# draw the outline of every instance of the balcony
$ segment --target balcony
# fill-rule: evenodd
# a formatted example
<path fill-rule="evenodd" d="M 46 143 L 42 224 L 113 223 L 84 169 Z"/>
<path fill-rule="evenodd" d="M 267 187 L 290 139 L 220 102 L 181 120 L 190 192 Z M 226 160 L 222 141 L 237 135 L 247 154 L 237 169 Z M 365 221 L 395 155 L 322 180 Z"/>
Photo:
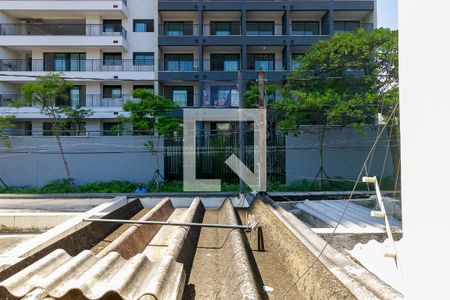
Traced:
<path fill-rule="evenodd" d="M 373 31 L 374 28 L 373 23 L 363 23 L 359 21 L 335 21 L 334 24 L 334 32 L 336 33 L 340 33 L 353 32 L 361 28 L 368 32 Z"/>
<path fill-rule="evenodd" d="M 200 70 L 199 65 L 200 67 L 199 61 L 198 59 L 184 60 L 170 60 L 164 59 L 159 61 L 159 71 L 172 72 L 197 72 Z"/>
<path fill-rule="evenodd" d="M 122 26 L 118 26 L 112 30 L 102 24 L 48 24 L 0 24 L 0 42 L 2 46 L 20 46 L 25 49 L 28 47 L 69 47 L 102 47 L 107 48 L 111 47 L 115 48 L 119 47 L 125 50 L 128 48 L 127 37 L 127 32 Z"/>
<path fill-rule="evenodd" d="M 120 19 L 129 17 L 128 16 L 127 0 L 65 0 L 61 1 L 47 0 L 14 0 L 10 1 L 0 1 L 0 10 L 5 12 L 11 17 L 20 19 L 31 18 L 46 18 L 57 16 L 61 18 L 69 18 L 92 15 L 98 15 L 107 19 L 112 19 L 116 18 Z"/>
<path fill-rule="evenodd" d="M 122 95 L 119 97 L 107 97 L 103 95 L 99 94 L 85 94 L 87 95 L 78 96 L 72 95 L 65 99 L 58 100 L 56 105 L 60 107 L 68 107 L 66 106 L 74 107 L 78 106 L 91 108 L 100 107 L 122 107 L 123 103 L 127 101 L 131 101 L 135 102 L 140 100 L 135 98 L 131 95 Z M 19 100 L 23 100 L 22 94 L 0 94 L 0 107 L 12 107 L 13 102 Z M 21 107 L 26 107 L 39 108 L 37 105 L 21 103 Z"/>
<path fill-rule="evenodd" d="M 113 60 L 89 59 L 60 60 L 58 59 L 51 60 L 37 59 L 0 59 L 0 71 L 13 72 L 150 72 L 154 71 L 154 62 L 149 60 L 135 60 L 131 59 Z"/>
<path fill-rule="evenodd" d="M 141 80 L 155 80 L 154 69 L 154 62 L 149 60 L 140 60 L 126 59 L 109 61 L 111 60 L 92 59 L 60 60 L 56 59 L 52 60 L 38 59 L 26 60 L 28 59 L 0 59 L 0 71 L 9 75 L 2 80 L 15 82 L 28 81 L 34 80 L 33 76 L 41 76 L 46 74 L 46 72 L 63 72 L 65 77 L 75 77 L 82 80 L 107 80 L 118 79 Z"/>

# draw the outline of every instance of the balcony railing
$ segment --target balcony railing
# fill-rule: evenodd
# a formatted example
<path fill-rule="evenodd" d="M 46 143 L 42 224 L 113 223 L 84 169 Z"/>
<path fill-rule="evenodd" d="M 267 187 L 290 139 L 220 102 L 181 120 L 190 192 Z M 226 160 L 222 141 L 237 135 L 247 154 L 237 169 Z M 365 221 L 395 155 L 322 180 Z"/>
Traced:
<path fill-rule="evenodd" d="M 246 35 L 249 36 L 276 36 L 285 35 L 284 29 L 282 24 L 274 24 L 268 27 L 266 23 L 252 22 L 247 22 L 247 28 Z"/>
<path fill-rule="evenodd" d="M 85 94 L 87 95 L 74 96 L 76 95 L 66 96 L 68 98 L 57 100 L 55 105 L 63 107 L 68 106 L 76 107 L 74 106 L 89 107 L 121 107 L 125 101 L 131 101 L 136 102 L 140 100 L 132 96 L 134 95 L 128 95 L 124 94 L 119 97 L 109 97 L 104 95 L 98 94 Z M 22 94 L 0 94 L 0 107 L 12 107 L 13 101 L 20 101 L 21 107 L 38 107 L 36 104 L 24 103 Z"/>
<path fill-rule="evenodd" d="M 235 21 L 233 22 L 219 22 L 215 23 L 203 24 L 203 35 L 206 36 L 239 36 L 242 34 L 241 31 L 241 25 L 239 21 Z"/>
<path fill-rule="evenodd" d="M 212 60 L 207 59 L 203 60 L 203 70 L 205 71 L 209 71 L 230 72 L 236 72 L 240 70 L 241 68 L 240 66 L 241 64 L 239 60 L 225 60 L 221 61 L 217 60 Z"/>
<path fill-rule="evenodd" d="M 253 61 L 248 59 L 248 63 L 247 70 L 250 71 L 256 71 L 263 70 L 267 72 L 274 71 L 283 71 L 287 70 L 286 63 L 286 61 L 282 59 L 266 60 L 257 60 Z"/>
<path fill-rule="evenodd" d="M 175 28 L 167 24 L 159 24 L 159 35 L 167 37 L 180 37 L 199 36 L 202 28 L 202 36 L 239 36 L 243 34 L 240 22 L 232 22 L 228 28 L 223 28 L 216 24 L 205 24 L 201 25 L 197 24 L 181 24 Z M 317 23 L 317 26 L 311 25 L 295 24 L 295 22 L 303 22 L 293 20 L 291 24 L 290 24 L 292 36 L 320 36 L 329 35 L 330 23 Z M 271 27 L 267 28 L 266 26 L 256 22 L 248 22 L 246 36 L 280 36 L 287 35 L 286 29 L 284 24 L 275 24 Z M 344 22 L 340 25 L 335 25 L 335 33 L 344 32 L 351 32 L 361 28 L 369 32 L 374 29 L 373 23 L 362 23 L 356 24 L 352 22 Z M 306 20 L 305 24 L 309 22 Z"/>
<path fill-rule="evenodd" d="M 104 24 L 0 24 L 0 35 L 46 35 L 79 36 L 120 36 L 127 37 L 127 31 L 121 26 L 117 26 L 116 30 L 112 31 L 106 30 Z"/>
<path fill-rule="evenodd" d="M 362 23 L 356 24 L 355 22 L 349 21 L 345 21 L 343 22 L 335 22 L 334 27 L 334 32 L 337 33 L 353 32 L 361 28 L 368 32 L 373 31 L 374 27 L 373 23 Z"/>
<path fill-rule="evenodd" d="M 174 23 L 169 23 L 159 24 L 159 35 L 162 36 L 176 37 L 189 36 L 198 36 L 200 32 L 200 25 L 187 22 L 172 22 Z"/>
<path fill-rule="evenodd" d="M 159 71 L 178 72 L 195 72 L 200 71 L 199 64 L 199 60 L 195 59 L 193 60 L 160 60 L 159 63 Z"/>
<path fill-rule="evenodd" d="M 142 60 L 134 59 L 111 60 L 91 59 L 80 59 L 68 60 L 60 59 L 62 60 L 55 59 L 51 60 L 39 59 L 0 59 L 0 70 L 12 72 L 17 71 L 38 71 L 61 72 L 89 72 L 93 71 L 110 72 L 130 71 L 132 72 L 141 71 L 145 72 L 154 71 L 154 61 L 146 59 Z"/>

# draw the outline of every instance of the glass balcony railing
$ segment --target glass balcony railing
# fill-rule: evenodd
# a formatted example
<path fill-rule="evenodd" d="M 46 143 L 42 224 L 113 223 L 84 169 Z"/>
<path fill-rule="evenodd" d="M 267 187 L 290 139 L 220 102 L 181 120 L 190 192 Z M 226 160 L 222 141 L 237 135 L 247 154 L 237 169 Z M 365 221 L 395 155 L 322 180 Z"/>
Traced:
<path fill-rule="evenodd" d="M 358 21 L 335 21 L 334 24 L 334 32 L 337 33 L 353 32 L 361 28 L 368 32 L 373 31 L 374 28 L 373 23 L 362 23 Z"/>
<path fill-rule="evenodd" d="M 169 60 L 165 59 L 167 60 L 160 60 L 159 65 L 159 71 L 178 72 L 195 72 L 200 71 L 199 64 L 199 60 L 195 59 L 189 60 Z"/>
<path fill-rule="evenodd" d="M 256 59 L 248 58 L 248 63 L 247 70 L 250 71 L 257 71 L 262 70 L 267 72 L 268 71 L 282 71 L 287 70 L 285 60 L 281 59 Z"/>
<path fill-rule="evenodd" d="M 127 37 L 127 31 L 121 26 L 115 26 L 112 31 L 103 24 L 0 24 L 0 35 L 35 35 L 80 36 L 120 36 Z"/>
<path fill-rule="evenodd" d="M 240 70 L 241 69 L 240 64 L 240 60 L 212 60 L 207 59 L 203 60 L 203 70 L 206 71 L 210 71 L 229 72 L 236 72 Z"/>
<path fill-rule="evenodd" d="M 85 95 L 68 95 L 67 97 L 60 99 L 56 100 L 56 106 L 64 107 L 65 106 L 69 106 L 76 107 L 74 106 L 89 107 L 121 107 L 125 101 L 131 101 L 135 102 L 140 100 L 132 96 L 134 95 L 128 95 L 126 94 L 118 96 L 110 96 L 99 94 L 87 94 Z M 20 101 L 21 107 L 39 107 L 36 105 L 23 102 L 23 96 L 20 94 L 0 94 L 0 107 L 12 107 L 14 101 Z"/>
<path fill-rule="evenodd" d="M 94 71 L 107 72 L 116 72 L 121 71 L 125 72 L 130 71 L 134 72 L 139 71 L 154 71 L 154 61 L 147 59 L 140 60 L 136 59 L 107 60 L 95 59 L 55 59 L 51 60 L 41 59 L 0 59 L 0 71 L 16 72 L 37 71 L 60 72 L 90 72 Z"/>

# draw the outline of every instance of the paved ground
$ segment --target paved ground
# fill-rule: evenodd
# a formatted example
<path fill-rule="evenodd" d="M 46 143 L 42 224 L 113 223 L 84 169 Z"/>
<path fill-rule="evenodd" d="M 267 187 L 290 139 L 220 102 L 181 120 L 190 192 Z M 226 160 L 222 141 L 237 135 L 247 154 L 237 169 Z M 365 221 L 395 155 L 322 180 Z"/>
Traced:
<path fill-rule="evenodd" d="M 35 236 L 37 234 L 8 234 L 0 233 L 0 254 L 4 253 L 13 248 L 17 245 Z"/>
<path fill-rule="evenodd" d="M 0 210 L 19 210 L 23 212 L 25 211 L 23 209 L 25 206 L 27 211 L 43 211 L 66 212 L 84 212 L 89 210 L 93 208 L 98 205 L 111 200 L 112 199 L 55 199 L 50 198 L 48 199 L 0 199 Z"/>

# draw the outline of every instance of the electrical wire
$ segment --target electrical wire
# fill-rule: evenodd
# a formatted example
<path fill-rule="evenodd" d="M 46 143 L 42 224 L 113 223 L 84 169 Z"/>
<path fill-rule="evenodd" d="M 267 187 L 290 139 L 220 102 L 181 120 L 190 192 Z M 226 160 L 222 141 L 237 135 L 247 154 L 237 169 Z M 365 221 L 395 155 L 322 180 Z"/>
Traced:
<path fill-rule="evenodd" d="M 356 189 L 357 185 L 357 181 L 359 181 L 365 167 L 361 167 L 361 169 L 349 197 L 341 215 L 337 223 L 332 232 L 326 240 L 326 242 L 324 246 L 309 267 L 305 271 L 283 294 L 280 300 L 283 300 L 289 293 L 292 289 L 314 266 L 317 263 L 336 232 L 338 227 L 342 221 L 345 214 L 350 203 L 350 199 L 351 199 Z M 394 116 L 395 108 L 387 120 L 385 125 L 380 132 L 372 146 L 365 160 L 364 165 L 367 161 L 371 153 L 375 148 L 377 144 L 378 139 L 384 131 L 392 117 Z"/>

